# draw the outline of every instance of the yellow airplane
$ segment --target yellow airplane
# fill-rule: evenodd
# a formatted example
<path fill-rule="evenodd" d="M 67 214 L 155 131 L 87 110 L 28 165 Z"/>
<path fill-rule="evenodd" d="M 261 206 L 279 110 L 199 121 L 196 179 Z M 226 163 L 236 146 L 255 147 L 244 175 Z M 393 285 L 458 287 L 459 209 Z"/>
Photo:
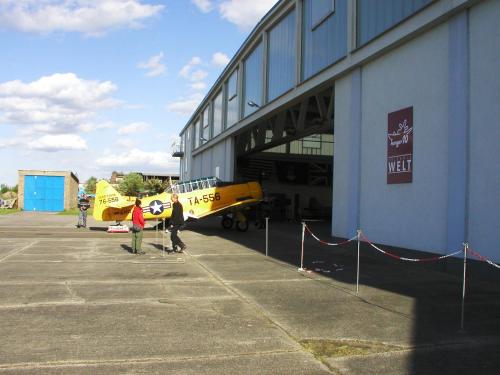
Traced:
<path fill-rule="evenodd" d="M 171 196 L 175 193 L 182 204 L 185 218 L 199 219 L 216 214 L 223 216 L 221 225 L 227 229 L 231 228 L 236 220 L 236 228 L 241 231 L 247 231 L 248 223 L 242 211 L 246 207 L 258 204 L 262 199 L 262 190 L 259 182 L 237 183 L 223 182 L 214 177 L 210 177 L 178 183 L 174 185 L 165 192 L 157 195 L 141 198 L 143 212 L 145 220 L 167 219 L 171 218 L 172 206 Z M 102 221 L 113 221 L 120 222 L 124 220 L 131 220 L 133 207 L 135 203 L 135 197 L 123 196 L 104 180 L 97 182 L 93 216 L 95 220 Z"/>

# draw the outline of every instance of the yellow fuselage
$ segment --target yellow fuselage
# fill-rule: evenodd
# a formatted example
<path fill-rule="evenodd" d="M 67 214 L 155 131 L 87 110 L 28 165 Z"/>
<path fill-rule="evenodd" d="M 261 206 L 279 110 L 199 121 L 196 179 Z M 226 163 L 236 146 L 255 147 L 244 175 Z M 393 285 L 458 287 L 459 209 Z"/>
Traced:
<path fill-rule="evenodd" d="M 262 199 L 262 192 L 259 182 L 250 182 L 217 187 L 211 187 L 178 194 L 179 202 L 183 205 L 184 215 L 195 218 L 201 218 L 215 213 L 238 208 L 249 204 L 256 203 Z M 121 196 L 117 191 L 104 181 L 99 181 L 97 188 L 94 211 L 94 219 L 104 221 L 118 221 L 131 220 L 133 207 L 135 201 L 134 197 Z M 141 198 L 141 206 L 145 220 L 149 220 L 170 218 L 172 213 L 172 194 L 166 192 L 157 195 Z"/>

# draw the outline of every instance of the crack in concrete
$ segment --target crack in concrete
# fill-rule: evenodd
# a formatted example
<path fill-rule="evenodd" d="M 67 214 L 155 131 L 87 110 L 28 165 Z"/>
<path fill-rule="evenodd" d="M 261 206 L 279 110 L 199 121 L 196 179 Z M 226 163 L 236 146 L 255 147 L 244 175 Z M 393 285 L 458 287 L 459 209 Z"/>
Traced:
<path fill-rule="evenodd" d="M 34 241 L 23 247 L 22 248 L 13 250 L 8 253 L 2 257 L 0 257 L 0 262 L 2 262 L 7 259 L 13 256 L 18 254 L 27 249 L 38 243 L 38 241 Z"/>
<path fill-rule="evenodd" d="M 104 365 L 115 366 L 124 365 L 164 363 L 175 363 L 214 360 L 225 359 L 242 358 L 254 356 L 270 356 L 284 354 L 290 354 L 302 352 L 302 349 L 282 349 L 284 350 L 257 351 L 233 354 L 226 354 L 199 356 L 194 357 L 190 356 L 166 358 L 164 357 L 152 357 L 125 359 L 82 360 L 80 361 L 58 361 L 36 362 L 25 362 L 5 364 L 0 364 L 0 370 L 4 369 L 11 370 L 28 370 L 33 369 L 69 367 L 84 367 L 96 365 Z"/>
<path fill-rule="evenodd" d="M 198 301 L 218 301 L 239 299 L 235 296 L 219 296 L 201 297 L 197 296 L 189 297 L 174 297 L 166 299 L 161 297 L 152 297 L 137 299 L 120 299 L 94 300 L 92 301 L 83 299 L 75 294 L 75 298 L 71 300 L 59 301 L 49 301 L 28 303 L 10 304 L 6 304 L 0 305 L 0 310 L 8 310 L 30 308 L 34 308 L 60 306 L 72 306 L 76 305 L 95 306 L 136 305 L 134 304 L 144 305 L 146 304 L 151 306 L 158 305 L 172 304 L 178 302 L 187 302 L 195 300 Z"/>
<path fill-rule="evenodd" d="M 73 301 L 74 300 L 76 302 L 80 302 L 85 303 L 85 299 L 82 298 L 78 296 L 76 292 L 71 286 L 71 281 L 67 281 L 69 282 L 65 282 L 65 284 L 66 288 L 70 295 Z"/>
<path fill-rule="evenodd" d="M 300 340 L 293 335 L 278 323 L 272 319 L 272 318 L 259 304 L 252 300 L 247 298 L 223 279 L 205 265 L 200 262 L 198 258 L 192 257 L 193 260 L 210 275 L 220 284 L 225 287 L 228 291 L 238 297 L 242 301 L 252 308 L 255 312 L 274 326 L 287 337 L 301 348 Z M 333 368 L 325 363 L 312 356 L 314 358 L 326 368 L 330 371 L 338 371 Z M 302 349 L 301 352 L 311 354 L 308 352 Z M 190 252 L 185 253 L 190 256 Z"/>

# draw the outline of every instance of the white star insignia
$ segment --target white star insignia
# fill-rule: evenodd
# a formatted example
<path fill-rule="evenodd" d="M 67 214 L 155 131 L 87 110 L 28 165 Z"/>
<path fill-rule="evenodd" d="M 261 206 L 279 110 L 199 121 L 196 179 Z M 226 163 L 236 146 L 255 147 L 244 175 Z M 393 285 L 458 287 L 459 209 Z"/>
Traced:
<path fill-rule="evenodd" d="M 162 212 L 162 204 L 159 204 L 157 200 L 156 202 L 155 200 L 154 205 L 151 206 L 151 207 L 153 211 L 152 213 L 154 214 L 158 214 Z"/>

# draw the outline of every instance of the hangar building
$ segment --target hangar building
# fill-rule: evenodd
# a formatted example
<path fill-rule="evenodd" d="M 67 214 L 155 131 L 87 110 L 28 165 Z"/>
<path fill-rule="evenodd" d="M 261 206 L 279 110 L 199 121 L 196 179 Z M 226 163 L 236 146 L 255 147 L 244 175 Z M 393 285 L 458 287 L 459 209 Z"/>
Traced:
<path fill-rule="evenodd" d="M 181 132 L 179 149 L 181 181 L 213 175 L 225 180 L 260 179 L 267 194 L 283 198 L 285 209 L 283 214 L 288 218 L 331 215 L 333 236 L 352 237 L 359 227 L 372 241 L 393 246 L 445 254 L 459 250 L 465 240 L 477 251 L 495 261 L 500 261 L 497 233 L 500 223 L 500 169 L 497 161 L 500 155 L 500 26 L 500 0 L 280 0 L 259 22 L 217 80 Z"/>
<path fill-rule="evenodd" d="M 26 211 L 43 211 L 56 212 L 76 208 L 79 188 L 79 179 L 71 172 L 65 171 L 19 170 L 18 201 L 18 207 Z"/>

